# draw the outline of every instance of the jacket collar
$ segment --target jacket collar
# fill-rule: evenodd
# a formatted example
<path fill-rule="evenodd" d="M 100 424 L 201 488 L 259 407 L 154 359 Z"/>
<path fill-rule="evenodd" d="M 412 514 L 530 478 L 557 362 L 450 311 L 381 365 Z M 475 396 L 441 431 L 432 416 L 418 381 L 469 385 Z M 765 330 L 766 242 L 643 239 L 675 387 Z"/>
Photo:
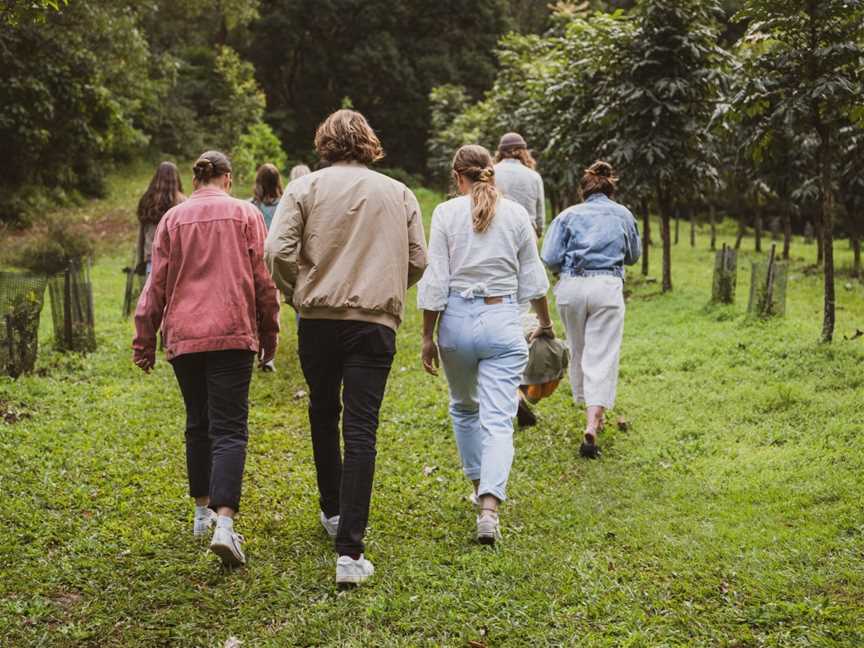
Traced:
<path fill-rule="evenodd" d="M 612 201 L 605 193 L 599 192 L 601 193 L 595 193 L 589 196 L 584 202 L 588 203 L 596 201 Z"/>
<path fill-rule="evenodd" d="M 227 196 L 229 194 L 220 188 L 212 185 L 205 185 L 197 189 L 191 194 L 190 198 L 204 198 L 222 195 Z"/>

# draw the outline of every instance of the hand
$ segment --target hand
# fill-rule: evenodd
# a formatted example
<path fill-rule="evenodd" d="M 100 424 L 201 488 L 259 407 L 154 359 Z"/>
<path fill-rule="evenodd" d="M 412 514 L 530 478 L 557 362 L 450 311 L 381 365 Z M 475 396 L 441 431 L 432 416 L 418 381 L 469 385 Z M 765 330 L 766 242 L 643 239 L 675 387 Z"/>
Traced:
<path fill-rule="evenodd" d="M 426 372 L 434 376 L 438 376 L 438 368 L 440 365 L 439 353 L 437 345 L 432 338 L 424 338 L 421 356 L 424 369 Z"/>
<path fill-rule="evenodd" d="M 136 351 L 133 357 L 133 362 L 148 375 L 155 365 L 155 352 L 144 352 L 140 353 Z"/>
<path fill-rule="evenodd" d="M 276 353 L 276 344 L 271 345 L 269 344 L 266 345 L 262 343 L 261 346 L 258 357 L 259 357 L 259 366 L 263 366 L 274 360 Z"/>
<path fill-rule="evenodd" d="M 538 338 L 543 337 L 551 339 L 555 339 L 555 334 L 554 329 L 551 324 L 547 327 L 539 326 L 533 330 L 529 336 L 529 344 Z"/>

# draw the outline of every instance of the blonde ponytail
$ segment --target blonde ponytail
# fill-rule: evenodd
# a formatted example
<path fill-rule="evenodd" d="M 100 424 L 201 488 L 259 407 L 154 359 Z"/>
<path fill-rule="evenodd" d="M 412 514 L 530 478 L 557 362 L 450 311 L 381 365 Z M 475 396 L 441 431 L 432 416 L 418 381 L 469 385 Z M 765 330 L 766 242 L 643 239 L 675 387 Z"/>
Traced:
<path fill-rule="evenodd" d="M 466 178 L 472 182 L 471 193 L 472 215 L 472 221 L 475 232 L 481 233 L 486 231 L 494 219 L 500 195 L 494 181 L 494 169 L 491 155 L 484 147 L 477 145 L 468 145 L 460 148 L 454 157 L 452 167 L 457 174 Z"/>

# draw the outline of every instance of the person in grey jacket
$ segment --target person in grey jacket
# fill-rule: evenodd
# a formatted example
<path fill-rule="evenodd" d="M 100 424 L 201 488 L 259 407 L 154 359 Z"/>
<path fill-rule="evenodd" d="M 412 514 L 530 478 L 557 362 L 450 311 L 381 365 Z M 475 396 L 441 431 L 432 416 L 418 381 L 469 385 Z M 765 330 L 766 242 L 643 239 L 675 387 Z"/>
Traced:
<path fill-rule="evenodd" d="M 545 225 L 545 198 L 543 181 L 539 173 L 535 171 L 536 163 L 529 150 L 523 137 L 517 133 L 508 133 L 501 137 L 495 159 L 495 172 L 496 184 L 505 197 L 523 206 L 529 214 L 533 227 L 538 238 L 542 237 Z"/>
<path fill-rule="evenodd" d="M 605 410 L 613 406 L 616 396 L 620 351 L 623 334 L 625 307 L 623 295 L 624 265 L 636 264 L 642 253 L 637 223 L 628 208 L 612 200 L 618 182 L 612 168 L 607 162 L 597 161 L 586 170 L 579 186 L 584 203 L 566 209 L 553 221 L 544 241 L 541 257 L 550 270 L 561 277 L 555 288 L 556 300 L 571 349 L 570 376 L 574 401 L 587 404 L 587 424 L 579 454 L 587 458 L 596 458 L 600 452 L 595 441 L 603 423 Z"/>

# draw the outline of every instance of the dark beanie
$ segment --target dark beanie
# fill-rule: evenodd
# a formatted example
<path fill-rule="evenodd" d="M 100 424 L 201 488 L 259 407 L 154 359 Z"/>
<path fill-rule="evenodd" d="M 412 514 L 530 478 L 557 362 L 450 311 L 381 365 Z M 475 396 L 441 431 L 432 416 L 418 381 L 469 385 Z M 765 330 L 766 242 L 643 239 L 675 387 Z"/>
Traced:
<path fill-rule="evenodd" d="M 515 132 L 511 132 L 503 135 L 501 138 L 498 146 L 499 150 L 516 149 L 523 148 L 527 149 L 527 144 L 521 135 Z"/>

